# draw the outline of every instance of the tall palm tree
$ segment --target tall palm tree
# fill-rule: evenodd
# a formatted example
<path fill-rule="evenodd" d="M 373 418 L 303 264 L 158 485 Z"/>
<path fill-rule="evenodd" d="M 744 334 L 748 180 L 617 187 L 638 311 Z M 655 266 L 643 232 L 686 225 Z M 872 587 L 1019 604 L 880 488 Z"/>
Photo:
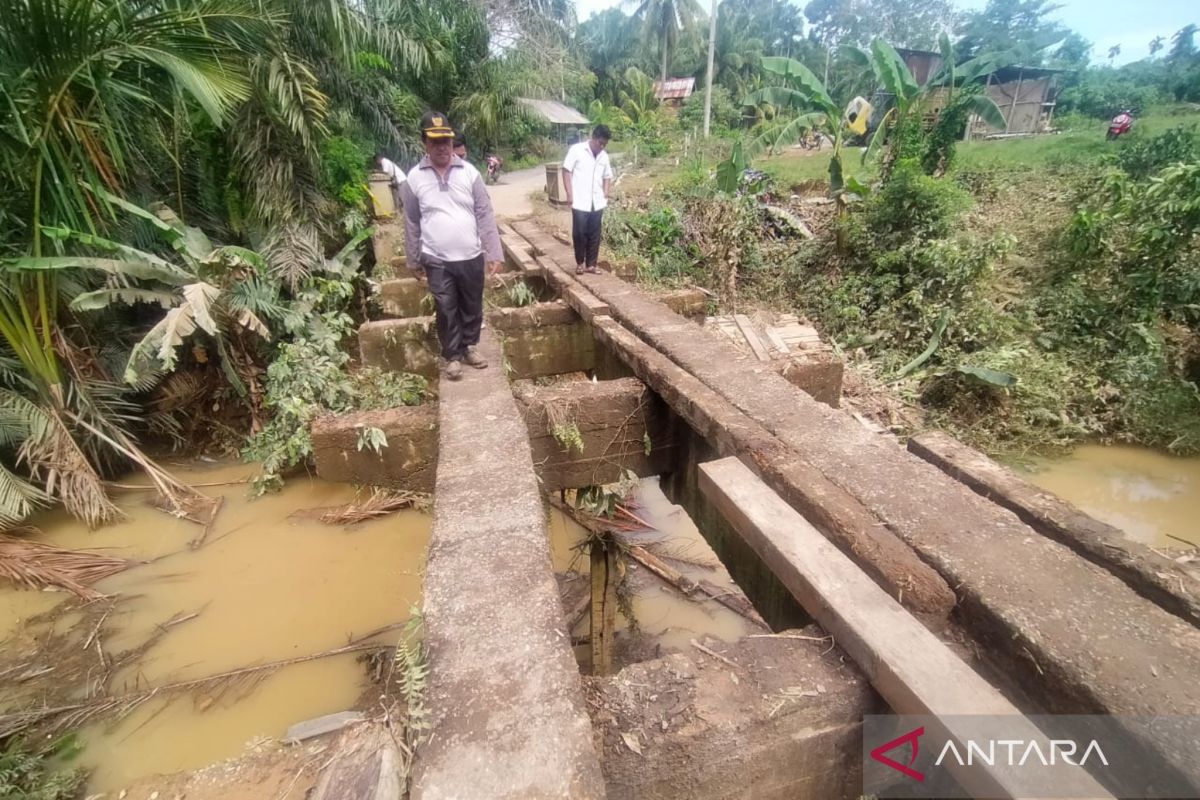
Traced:
<path fill-rule="evenodd" d="M 609 105 L 614 106 L 620 102 L 619 94 L 622 77 L 626 69 L 635 65 L 637 58 L 637 40 L 634 28 L 635 21 L 617 8 L 610 8 L 593 16 L 580 25 L 577 39 L 586 52 L 587 65 L 596 77 L 595 96 Z"/>
<path fill-rule="evenodd" d="M 707 17 L 697 0 L 640 0 L 632 16 L 642 21 L 645 41 L 656 41 L 660 49 L 660 80 L 667 80 L 670 60 L 679 41 L 680 31 L 695 31 Z"/>
<path fill-rule="evenodd" d="M 213 126 L 224 126 L 235 107 L 251 95 L 247 60 L 262 44 L 280 17 L 255 5 L 219 0 L 185 2 L 110 0 L 0 0 L 0 159 L 0 178 L 6 188 L 0 200 L 0 215 L 8 236 L 5 255 L 40 256 L 58 249 L 65 227 L 93 234 L 110 225 L 115 201 L 128 191 L 143 150 L 162 146 L 145 134 L 157 123 L 165 123 L 181 107 L 202 112 Z M 0 351 L 9 387 L 18 387 L 0 402 L 6 437 L 21 436 L 17 457 L 28 473 L 71 512 L 96 525 L 119 514 L 105 495 L 94 464 L 98 451 L 115 452 L 145 467 L 165 495 L 178 497 L 180 487 L 144 456 L 122 426 L 112 394 L 82 371 L 77 352 L 60 325 L 60 269 L 14 269 L 11 261 L 0 273 Z M 13 516 L 20 508 L 5 504 L 22 494 L 14 472 L 0 466 L 0 520 Z"/>

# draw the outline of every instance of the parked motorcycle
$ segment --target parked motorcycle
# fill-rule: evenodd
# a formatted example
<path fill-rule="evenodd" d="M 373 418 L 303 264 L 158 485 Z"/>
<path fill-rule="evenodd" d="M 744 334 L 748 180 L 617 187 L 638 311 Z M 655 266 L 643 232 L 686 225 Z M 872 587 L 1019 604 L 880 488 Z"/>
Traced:
<path fill-rule="evenodd" d="M 494 184 L 498 182 L 502 163 L 501 159 L 494 155 L 489 155 L 486 160 L 487 170 L 486 175 L 488 182 Z"/>
<path fill-rule="evenodd" d="M 1130 133 L 1134 122 L 1134 118 L 1131 111 L 1127 110 L 1121 112 L 1113 118 L 1108 129 L 1106 140 L 1114 140 L 1122 135 Z"/>

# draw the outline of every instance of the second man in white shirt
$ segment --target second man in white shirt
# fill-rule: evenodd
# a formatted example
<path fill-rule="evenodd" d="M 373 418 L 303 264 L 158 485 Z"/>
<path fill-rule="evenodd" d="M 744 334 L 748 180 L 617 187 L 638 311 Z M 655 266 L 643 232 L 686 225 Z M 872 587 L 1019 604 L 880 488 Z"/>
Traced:
<path fill-rule="evenodd" d="M 569 149 L 563 164 L 567 199 L 572 207 L 572 232 L 577 274 L 588 272 L 597 273 L 602 213 L 606 206 L 613 175 L 606 148 L 611 138 L 611 132 L 606 125 L 596 125 L 589 140 L 574 145 Z"/>

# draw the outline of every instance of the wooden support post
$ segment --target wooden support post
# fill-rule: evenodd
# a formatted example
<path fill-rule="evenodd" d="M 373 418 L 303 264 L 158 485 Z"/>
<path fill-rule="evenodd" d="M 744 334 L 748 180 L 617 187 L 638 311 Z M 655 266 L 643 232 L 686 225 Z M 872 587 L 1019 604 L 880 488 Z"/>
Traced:
<path fill-rule="evenodd" d="M 617 605 L 616 587 L 617 583 L 616 552 L 615 544 L 605 539 L 594 539 L 590 551 L 591 579 L 591 632 L 590 643 L 593 675 L 604 676 L 612 673 L 613 636 L 615 628 Z"/>

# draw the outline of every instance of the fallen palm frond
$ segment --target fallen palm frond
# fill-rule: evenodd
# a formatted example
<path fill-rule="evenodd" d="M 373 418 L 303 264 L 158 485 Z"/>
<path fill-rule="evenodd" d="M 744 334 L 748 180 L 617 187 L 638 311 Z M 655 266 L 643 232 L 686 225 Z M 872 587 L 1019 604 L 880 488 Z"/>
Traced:
<path fill-rule="evenodd" d="M 405 509 L 428 511 L 431 506 L 431 497 L 427 494 L 416 492 L 375 489 L 369 497 L 340 506 L 307 509 L 294 512 L 290 517 L 300 519 L 315 519 L 325 524 L 334 525 L 352 525 L 387 515 Z"/>
<path fill-rule="evenodd" d="M 423 618 L 417 609 L 413 607 L 412 614 L 396 647 L 393 665 L 395 677 L 405 701 L 405 711 L 402 719 L 403 739 L 395 741 L 402 752 L 401 774 L 407 790 L 407 782 L 411 776 L 412 759 L 417 747 L 428 738 L 432 725 L 425 702 L 429 671 L 422 640 Z"/>
<path fill-rule="evenodd" d="M 197 705 L 202 709 L 208 708 L 229 691 L 235 688 L 245 690 L 256 685 L 279 669 L 293 665 L 352 653 L 381 649 L 380 645 L 357 641 L 328 651 L 240 668 L 214 675 L 145 689 L 115 696 L 101 696 L 61 706 L 41 707 L 0 715 L 0 741 L 38 725 L 49 725 L 50 731 L 75 730 L 102 716 L 114 715 L 123 718 L 153 699 L 188 692 L 204 692 L 206 697 Z"/>
<path fill-rule="evenodd" d="M 90 584 L 127 569 L 138 562 L 112 557 L 91 551 L 69 550 L 0 533 L 0 576 L 8 579 L 19 585 L 37 589 L 53 586 L 65 589 L 84 599 L 97 599 L 105 595 L 90 588 Z"/>

